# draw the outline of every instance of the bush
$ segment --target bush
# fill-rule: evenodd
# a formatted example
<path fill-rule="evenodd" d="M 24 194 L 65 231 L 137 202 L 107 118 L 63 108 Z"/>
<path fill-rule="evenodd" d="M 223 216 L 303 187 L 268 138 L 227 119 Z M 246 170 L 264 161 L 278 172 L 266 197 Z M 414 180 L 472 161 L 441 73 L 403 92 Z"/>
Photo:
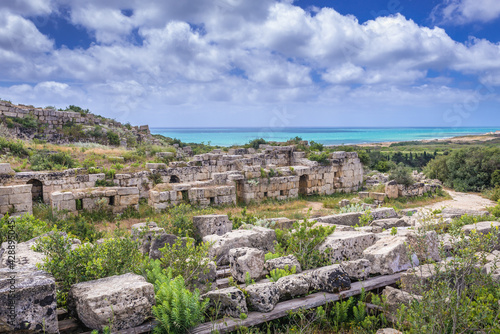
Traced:
<path fill-rule="evenodd" d="M 25 128 L 29 128 L 34 129 L 38 127 L 38 120 L 32 115 L 28 115 L 22 118 L 14 118 L 14 121 L 20 125 Z"/>
<path fill-rule="evenodd" d="M 258 138 L 260 139 L 255 139 L 249 142 L 249 143 L 245 145 L 245 147 L 250 148 L 250 147 L 256 149 L 256 150 L 259 149 L 260 144 L 265 144 L 268 142 L 262 138 Z"/>
<path fill-rule="evenodd" d="M 85 115 L 89 113 L 89 109 L 84 109 L 78 106 L 73 105 L 69 105 L 66 109 L 66 110 L 71 111 L 77 112 L 84 116 Z"/>
<path fill-rule="evenodd" d="M 287 276 L 292 275 L 296 273 L 296 267 L 294 266 L 290 269 L 288 265 L 286 265 L 283 269 L 277 268 L 270 271 L 270 275 L 266 276 L 266 278 L 270 280 L 272 282 L 276 282 L 281 278 Z"/>
<path fill-rule="evenodd" d="M 491 185 L 497 187 L 499 187 L 500 185 L 500 169 L 496 169 L 492 174 L 491 179 Z"/>
<path fill-rule="evenodd" d="M 283 230 L 277 229 L 276 234 L 278 242 L 276 246 L 276 253 L 280 253 L 283 257 L 291 254 L 295 255 L 301 265 L 302 270 L 305 270 L 327 265 L 330 263 L 328 251 L 321 252 L 318 250 L 318 246 L 323 243 L 326 238 L 334 232 L 336 226 L 328 227 L 321 226 L 317 227 L 313 227 L 316 221 L 308 221 L 305 219 L 301 222 L 294 222 L 292 230 Z"/>
<path fill-rule="evenodd" d="M 178 238 L 173 245 L 166 245 L 164 248 L 160 249 L 162 256 L 158 261 L 164 269 L 169 268 L 172 272 L 173 276 L 182 276 L 185 280 L 187 286 L 193 288 L 204 282 L 199 282 L 200 278 L 209 272 L 209 264 L 210 260 L 209 251 L 210 243 L 202 243 L 197 246 L 194 241 L 194 239 L 188 238 Z"/>
<path fill-rule="evenodd" d="M 117 146 L 121 145 L 120 144 L 120 139 L 118 134 L 110 130 L 110 131 L 107 132 L 107 137 L 110 145 Z"/>
<path fill-rule="evenodd" d="M 11 141 L 5 138 L 1 137 L 0 138 L 0 152 L 5 153 L 9 151 L 15 156 L 21 157 L 25 157 L 29 155 L 29 151 L 25 148 L 24 143 L 21 141 Z"/>
<path fill-rule="evenodd" d="M 414 180 L 411 174 L 410 169 L 404 166 L 401 162 L 398 166 L 391 170 L 389 178 L 395 181 L 399 184 L 406 185 L 404 186 L 409 186 L 414 184 Z"/>
<path fill-rule="evenodd" d="M 155 293 L 156 305 L 152 307 L 153 314 L 159 323 L 154 329 L 153 333 L 161 334 L 166 333 L 185 333 L 191 328 L 204 321 L 204 313 L 207 308 L 209 300 L 200 301 L 200 293 L 197 289 L 193 292 L 186 288 L 185 282 L 182 276 L 173 277 L 172 270 L 169 268 L 167 272 L 156 263 L 151 270 L 148 270 L 148 280 L 155 285 Z"/>
<path fill-rule="evenodd" d="M 498 204 L 494 207 L 489 209 L 491 215 L 496 216 L 494 217 L 499 218 L 500 216 L 500 200 L 498 200 Z"/>
<path fill-rule="evenodd" d="M 169 233 L 181 236 L 185 236 L 194 237 L 193 229 L 193 225 L 192 218 L 198 215 L 206 215 L 214 213 L 214 208 L 209 208 L 199 209 L 194 207 L 189 204 L 181 203 L 181 204 L 174 206 L 168 210 L 168 212 L 157 219 L 158 226 L 164 228 L 167 233 Z"/>
<path fill-rule="evenodd" d="M 65 152 L 51 153 L 45 149 L 34 154 L 30 159 L 31 166 L 32 170 L 36 171 L 43 170 L 50 170 L 68 168 L 73 168 L 76 166 L 76 162 L 73 159 L 68 153 Z"/>
<path fill-rule="evenodd" d="M 471 147 L 455 150 L 451 154 L 441 156 L 429 162 L 424 171 L 429 178 L 436 178 L 440 180 L 447 186 L 459 191 L 480 191 L 494 186 L 493 182 L 497 181 L 497 174 L 494 175 L 500 164 L 500 147 Z"/>
<path fill-rule="evenodd" d="M 9 238 L 18 242 L 24 242 L 41 235 L 50 231 L 50 228 L 47 223 L 38 219 L 31 215 L 24 215 L 20 217 L 11 217 L 7 214 L 2 218 L 0 220 L 0 244 L 8 240 L 8 235 L 12 229 L 15 233 L 13 238 Z"/>
<path fill-rule="evenodd" d="M 128 237 L 123 238 L 107 239 L 100 244 L 94 244 L 86 243 L 71 251 L 72 244 L 71 239 L 56 231 L 48 236 L 41 239 L 36 247 L 37 251 L 43 252 L 47 257 L 42 265 L 39 265 L 40 268 L 49 272 L 53 275 L 57 282 L 58 306 L 65 306 L 67 294 L 71 286 L 79 282 L 83 282 L 126 273 L 138 270 L 141 262 L 142 256 L 139 251 L 137 243 L 133 241 Z"/>
<path fill-rule="evenodd" d="M 327 152 L 323 152 L 319 153 L 311 153 L 309 156 L 309 160 L 314 161 L 316 161 L 322 165 L 326 165 L 330 164 L 329 157 L 329 153 Z"/>

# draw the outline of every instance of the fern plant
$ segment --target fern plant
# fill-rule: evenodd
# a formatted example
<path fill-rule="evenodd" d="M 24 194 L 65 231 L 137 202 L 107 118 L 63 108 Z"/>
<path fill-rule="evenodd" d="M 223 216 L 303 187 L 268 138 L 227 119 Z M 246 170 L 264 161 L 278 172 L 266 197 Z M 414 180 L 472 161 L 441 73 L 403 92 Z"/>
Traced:
<path fill-rule="evenodd" d="M 193 293 L 186 288 L 184 280 L 182 276 L 178 276 L 172 280 L 172 270 L 169 269 L 166 276 L 160 274 L 158 267 L 154 267 L 155 273 L 148 272 L 148 277 L 155 277 L 156 301 L 156 305 L 152 308 L 153 314 L 160 324 L 154 328 L 154 334 L 177 333 L 186 333 L 188 329 L 192 328 L 200 323 L 204 320 L 204 313 L 208 305 L 208 298 L 200 302 L 200 293 L 197 288 Z"/>
<path fill-rule="evenodd" d="M 270 277 L 269 275 L 265 276 L 272 282 L 277 282 L 280 278 L 291 275 L 296 273 L 296 266 L 293 266 L 290 270 L 288 265 L 285 265 L 284 269 L 277 268 L 270 271 Z"/>

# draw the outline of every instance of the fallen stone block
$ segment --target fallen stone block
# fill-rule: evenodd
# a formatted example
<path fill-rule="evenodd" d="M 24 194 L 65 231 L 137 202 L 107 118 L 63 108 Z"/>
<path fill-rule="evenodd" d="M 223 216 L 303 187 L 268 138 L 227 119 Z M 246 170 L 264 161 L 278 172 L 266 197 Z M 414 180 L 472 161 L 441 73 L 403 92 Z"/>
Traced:
<path fill-rule="evenodd" d="M 422 297 L 418 295 L 414 295 L 404 291 L 388 286 L 387 285 L 381 294 L 386 297 L 386 303 L 390 312 L 395 314 L 401 305 L 410 305 L 410 303 L 414 301 L 419 302 Z"/>
<path fill-rule="evenodd" d="M 268 273 L 275 269 L 284 269 L 287 265 L 290 271 L 294 266 L 296 270 L 296 273 L 300 273 L 302 271 L 300 263 L 294 255 L 288 255 L 288 256 L 272 259 L 265 262 L 264 268 Z"/>
<path fill-rule="evenodd" d="M 213 243 L 210 248 L 210 256 L 215 257 L 218 264 L 221 265 L 225 265 L 229 264 L 229 259 L 228 254 L 230 249 L 245 247 L 256 248 L 266 253 L 274 251 L 274 242 L 276 239 L 276 235 L 274 230 L 261 227 L 254 227 L 249 230 L 237 230 L 227 233 L 222 236 L 212 235 L 204 237 L 202 241 Z"/>
<path fill-rule="evenodd" d="M 312 289 L 321 291 L 325 292 L 336 293 L 345 290 L 349 290 L 351 286 L 351 281 L 344 269 L 338 264 L 334 264 L 334 265 L 322 267 L 314 270 L 305 275 L 306 279 L 309 279 L 310 285 Z"/>
<path fill-rule="evenodd" d="M 353 231 L 343 231 L 337 232 L 336 230 L 332 235 L 328 236 L 325 240 L 319 247 L 319 251 L 324 252 L 328 250 L 331 261 L 355 260 L 361 258 L 364 250 L 375 243 L 377 239 L 376 235 L 372 233 Z"/>
<path fill-rule="evenodd" d="M 363 256 L 371 262 L 372 266 L 372 273 L 378 273 L 383 275 L 397 273 L 408 269 L 413 266 L 418 266 L 419 262 L 417 255 L 413 253 L 410 254 L 408 249 L 407 238 L 403 237 L 392 236 L 380 239 L 374 244 L 363 251 Z"/>
<path fill-rule="evenodd" d="M 500 229 L 500 222 L 494 221 L 482 221 L 484 222 L 480 222 L 473 224 L 463 226 L 462 229 L 466 235 L 470 235 L 470 233 L 474 230 L 479 234 L 486 234 L 490 233 L 493 229 Z"/>
<path fill-rule="evenodd" d="M 385 329 L 380 329 L 374 334 L 403 334 L 403 333 L 395 329 L 391 328 L 383 328 Z"/>
<path fill-rule="evenodd" d="M 488 215 L 488 211 L 470 210 L 466 209 L 450 208 L 444 208 L 441 212 L 441 216 L 445 218 L 459 218 L 465 215 L 471 216 L 480 217 Z"/>
<path fill-rule="evenodd" d="M 0 324 L 4 323 L 5 331 L 21 331 L 34 332 L 59 333 L 56 309 L 57 309 L 56 296 L 56 287 L 54 278 L 46 272 L 38 270 L 35 266 L 31 265 L 20 267 L 16 267 L 14 272 L 9 268 L 0 269 L 0 312 Z M 14 291 L 13 295 L 9 291 Z M 11 290 L 12 285 L 15 289 Z"/>
<path fill-rule="evenodd" d="M 438 272 L 434 264 L 425 264 L 420 266 L 413 268 L 408 269 L 407 271 L 401 274 L 401 289 L 407 292 L 421 294 L 425 291 L 429 290 L 430 286 L 432 282 L 436 281 Z"/>
<path fill-rule="evenodd" d="M 72 286 L 68 295 L 68 310 L 72 316 L 74 316 L 81 320 L 88 328 L 100 330 L 109 325 L 110 320 L 113 320 L 113 330 L 121 330 L 135 327 L 141 324 L 152 315 L 151 308 L 155 303 L 155 298 L 153 285 L 147 282 L 142 276 L 130 273 L 122 275 L 113 276 L 91 281 L 79 283 Z"/>
<path fill-rule="evenodd" d="M 351 280 L 365 280 L 369 277 L 371 270 L 371 264 L 369 260 L 365 259 L 359 259 L 352 261 L 345 261 L 341 263 L 342 266 Z"/>
<path fill-rule="evenodd" d="M 242 283 L 246 281 L 247 272 L 251 279 L 257 279 L 261 277 L 263 272 L 265 260 L 265 255 L 263 251 L 253 248 L 244 247 L 240 248 L 234 248 L 229 251 L 229 255 L 230 269 L 232 277 L 238 282 Z"/>
<path fill-rule="evenodd" d="M 232 222 L 229 220 L 227 215 L 205 215 L 201 216 L 197 216 L 193 217 L 193 223 L 195 238 L 200 240 L 204 237 L 208 235 L 217 235 L 221 236 L 228 232 L 231 232 L 232 228 Z"/>
<path fill-rule="evenodd" d="M 359 218 L 364 214 L 359 212 L 354 212 L 352 213 L 338 214 L 334 215 L 326 216 L 316 218 L 314 219 L 318 222 L 336 225 L 354 226 L 358 224 L 359 224 Z"/>
<path fill-rule="evenodd" d="M 304 275 L 300 274 L 294 274 L 296 275 L 291 275 L 280 278 L 276 283 L 276 285 L 279 291 L 280 296 L 280 300 L 287 300 L 299 296 L 306 295 L 308 292 L 310 287 L 310 283 L 308 279 Z"/>
<path fill-rule="evenodd" d="M 275 306 L 278 302 L 280 297 L 280 293 L 278 288 L 275 283 L 272 282 L 268 283 L 259 283 L 248 286 L 244 289 L 247 293 L 247 305 L 250 310 L 261 312 L 269 312 L 273 310 Z"/>
<path fill-rule="evenodd" d="M 217 312 L 217 316 L 228 316 L 240 319 L 239 318 L 241 313 L 248 313 L 248 310 L 244 293 L 241 290 L 234 287 L 228 287 L 230 288 L 221 289 L 209 292 L 201 296 L 201 299 L 209 298 L 209 308 L 210 308 Z"/>
<path fill-rule="evenodd" d="M 154 259 L 158 259 L 162 257 L 162 253 L 161 253 L 160 249 L 164 248 L 167 245 L 171 245 L 175 244 L 178 238 L 178 236 L 165 233 L 158 233 L 160 234 L 155 234 L 151 236 L 149 251 L 148 253 L 150 258 Z"/>
<path fill-rule="evenodd" d="M 390 218 L 398 218 L 398 216 L 396 212 L 393 208 L 378 208 L 370 211 L 373 218 L 373 220 L 385 219 Z"/>
<path fill-rule="evenodd" d="M 374 220 L 370 225 L 374 226 L 378 226 L 384 229 L 389 229 L 393 227 L 400 227 L 409 226 L 409 225 L 406 219 L 402 218 L 385 218 L 387 219 L 382 219 Z"/>

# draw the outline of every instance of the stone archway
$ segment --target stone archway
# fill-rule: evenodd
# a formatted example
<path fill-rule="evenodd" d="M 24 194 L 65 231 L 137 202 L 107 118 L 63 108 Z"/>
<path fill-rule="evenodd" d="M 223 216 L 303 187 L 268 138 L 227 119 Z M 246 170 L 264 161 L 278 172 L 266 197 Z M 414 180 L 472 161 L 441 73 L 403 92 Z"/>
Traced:
<path fill-rule="evenodd" d="M 178 176 L 174 175 L 173 174 L 170 178 L 169 184 L 170 183 L 180 183 L 180 180 Z"/>
<path fill-rule="evenodd" d="M 32 191 L 31 189 L 32 195 L 32 201 L 35 202 L 42 202 L 43 204 L 43 183 L 40 181 L 36 179 L 32 179 L 27 182 L 27 184 L 32 184 Z"/>

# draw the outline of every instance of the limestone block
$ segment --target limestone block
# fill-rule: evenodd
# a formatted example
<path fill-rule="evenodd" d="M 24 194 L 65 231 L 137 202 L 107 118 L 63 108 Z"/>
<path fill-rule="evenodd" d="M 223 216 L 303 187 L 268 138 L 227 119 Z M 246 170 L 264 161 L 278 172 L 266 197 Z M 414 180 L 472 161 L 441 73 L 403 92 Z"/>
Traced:
<path fill-rule="evenodd" d="M 371 215 L 372 215 L 374 220 L 390 218 L 397 218 L 398 216 L 394 209 L 392 208 L 379 208 L 371 211 Z"/>
<path fill-rule="evenodd" d="M 193 217 L 193 221 L 194 231 L 195 236 L 200 239 L 208 235 L 215 234 L 221 236 L 228 232 L 232 231 L 232 222 L 229 220 L 227 215 L 204 215 L 202 216 L 197 216 Z"/>
<path fill-rule="evenodd" d="M 373 233 L 354 231 L 335 231 L 333 234 L 326 238 L 324 242 L 318 247 L 321 252 L 328 250 L 331 251 L 329 255 L 332 262 L 346 260 L 355 260 L 361 258 L 364 250 L 374 244 L 378 240 L 377 236 Z"/>
<path fill-rule="evenodd" d="M 268 283 L 261 283 L 253 284 L 249 286 L 245 289 L 248 295 L 247 300 L 247 305 L 250 310 L 261 312 L 269 312 L 273 310 L 275 306 L 278 302 L 280 298 L 280 293 L 278 288 L 276 284 L 272 282 Z"/>
<path fill-rule="evenodd" d="M 393 179 L 393 181 L 388 182 L 385 187 L 385 194 L 386 194 L 388 198 L 395 199 L 399 197 L 399 192 L 397 183 Z"/>
<path fill-rule="evenodd" d="M 323 267 L 316 269 L 309 273 L 305 276 L 309 281 L 312 289 L 313 289 L 325 292 L 336 293 L 341 291 L 350 289 L 351 285 L 351 281 L 344 269 L 338 264 L 334 264 L 334 265 Z"/>
<path fill-rule="evenodd" d="M 259 279 L 262 275 L 264 267 L 265 257 L 265 253 L 258 249 L 246 247 L 236 248 L 230 250 L 228 255 L 229 257 L 231 275 L 237 282 L 244 283 L 248 272 L 251 279 Z"/>
<path fill-rule="evenodd" d="M 153 285 L 147 282 L 142 276 L 130 273 L 127 274 L 108 277 L 92 281 L 78 283 L 72 286 L 68 295 L 68 310 L 72 315 L 77 316 L 88 328 L 100 330 L 109 325 L 109 320 L 113 318 L 113 327 L 116 331 L 135 327 L 143 323 L 147 318 L 151 316 L 151 308 L 155 303 L 155 298 Z"/>
<path fill-rule="evenodd" d="M 298 296 L 302 296 L 307 294 L 309 290 L 310 286 L 310 282 L 304 275 L 300 274 L 294 274 L 296 275 L 291 275 L 280 278 L 276 283 L 276 285 L 279 291 L 280 296 L 280 300 L 287 300 Z"/>
<path fill-rule="evenodd" d="M 390 237 L 386 237 L 379 240 L 374 244 L 363 251 L 363 256 L 371 262 L 372 266 L 372 273 L 378 273 L 383 275 L 387 274 L 391 274 L 407 270 L 408 269 L 413 266 L 418 266 L 419 262 L 418 258 L 416 254 L 409 254 L 407 237 L 391 236 Z"/>
<path fill-rule="evenodd" d="M 359 259 L 357 260 L 349 261 L 345 261 L 341 263 L 343 268 L 346 272 L 350 279 L 359 280 L 366 280 L 369 276 L 371 272 L 371 262 L 366 259 Z"/>
<path fill-rule="evenodd" d="M 139 202 L 139 196 L 138 194 L 136 195 L 120 196 L 119 201 L 119 205 L 124 206 L 130 206 L 137 205 Z"/>
<path fill-rule="evenodd" d="M 421 301 L 421 296 L 411 294 L 407 292 L 388 286 L 386 286 L 381 294 L 386 297 L 386 302 L 390 312 L 395 314 L 401 305 L 409 305 L 413 301 Z"/>
<path fill-rule="evenodd" d="M 331 224 L 340 225 L 353 226 L 359 224 L 359 219 L 362 215 L 364 213 L 355 212 L 353 213 L 338 214 L 334 215 L 326 216 L 315 218 L 318 222 L 321 222 Z"/>
<path fill-rule="evenodd" d="M 209 307 L 214 307 L 218 312 L 220 316 L 228 316 L 236 318 L 239 318 L 241 313 L 248 313 L 248 310 L 244 293 L 241 290 L 234 287 L 228 287 L 230 288 L 221 289 L 209 292 L 201 296 L 202 299 L 207 298 L 209 299 Z"/>
<path fill-rule="evenodd" d="M 11 167 L 9 163 L 0 163 L 0 174 L 13 174 L 15 173 L 13 169 Z"/>
<path fill-rule="evenodd" d="M 491 229 L 500 228 L 500 222 L 492 221 L 482 221 L 484 222 L 479 222 L 475 224 L 466 225 L 462 227 L 462 232 L 463 230 L 466 235 L 469 235 L 475 229 L 476 233 L 483 234 L 487 234 L 489 233 L 493 230 Z"/>
<path fill-rule="evenodd" d="M 270 272 L 275 269 L 284 269 L 287 265 L 290 271 L 294 266 L 296 270 L 296 273 L 300 273 L 302 271 L 300 263 L 294 255 L 289 255 L 287 256 L 281 257 L 273 259 L 271 259 L 265 262 L 264 269 L 268 272 Z"/>
<path fill-rule="evenodd" d="M 16 267 L 14 274 L 10 268 L 0 269 L 0 306 L 0 329 L 2 332 L 27 330 L 35 332 L 59 333 L 56 309 L 57 309 L 56 298 L 56 287 L 54 278 L 49 274 L 43 271 L 37 270 L 36 266 Z M 13 284 L 15 287 L 15 294 L 10 294 L 10 288 Z M 11 312 L 16 316 L 12 318 L 8 316 L 12 313 Z M 2 330 L 3 324 L 7 324 Z M 8 306 L 12 305 L 13 309 Z"/>
<path fill-rule="evenodd" d="M 380 226 L 380 227 L 385 229 L 389 229 L 393 227 L 400 227 L 409 226 L 409 225 L 408 221 L 402 218 L 387 218 L 385 219 L 381 219 L 375 220 L 369 225 L 376 226 Z"/>

